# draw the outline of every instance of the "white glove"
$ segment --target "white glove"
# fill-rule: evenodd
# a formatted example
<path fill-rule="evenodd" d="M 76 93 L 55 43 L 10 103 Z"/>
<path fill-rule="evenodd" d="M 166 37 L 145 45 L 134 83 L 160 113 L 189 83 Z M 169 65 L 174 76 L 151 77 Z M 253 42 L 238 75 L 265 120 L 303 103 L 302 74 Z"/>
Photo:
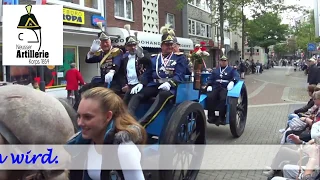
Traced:
<path fill-rule="evenodd" d="M 139 58 L 140 58 L 144 57 L 143 50 L 141 46 L 137 45 L 136 48 L 136 53 Z"/>
<path fill-rule="evenodd" d="M 169 91 L 171 87 L 171 85 L 167 82 L 166 82 L 162 84 L 157 88 L 159 89 L 166 90 L 164 91 Z"/>
<path fill-rule="evenodd" d="M 110 83 L 112 81 L 115 71 L 116 70 L 110 70 L 105 76 L 105 81 L 106 83 Z"/>
<path fill-rule="evenodd" d="M 234 84 L 234 82 L 232 81 L 230 82 L 229 83 L 227 87 L 227 89 L 229 92 L 232 88 L 233 90 Z"/>
<path fill-rule="evenodd" d="M 98 39 L 94 40 L 90 49 L 91 52 L 97 52 L 100 48 L 100 41 L 101 40 Z"/>
<path fill-rule="evenodd" d="M 207 88 L 207 92 L 211 92 L 212 90 L 212 86 L 208 86 Z"/>
<path fill-rule="evenodd" d="M 136 94 L 142 90 L 143 86 L 143 85 L 139 83 L 140 84 L 138 84 L 134 87 L 132 88 L 130 94 Z"/>

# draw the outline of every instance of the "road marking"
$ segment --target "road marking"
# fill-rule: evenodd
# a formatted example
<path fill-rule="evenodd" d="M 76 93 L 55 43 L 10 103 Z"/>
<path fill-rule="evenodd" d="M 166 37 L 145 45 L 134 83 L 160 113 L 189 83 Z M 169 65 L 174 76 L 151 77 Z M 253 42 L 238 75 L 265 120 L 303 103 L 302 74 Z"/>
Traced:
<path fill-rule="evenodd" d="M 295 102 L 297 101 L 290 100 L 289 97 L 290 87 L 285 87 L 283 91 L 283 93 L 281 99 L 285 101 L 291 102 Z"/>
<path fill-rule="evenodd" d="M 250 98 L 254 97 L 260 93 L 266 86 L 268 83 L 269 82 L 264 82 L 264 83 L 251 93 L 249 94 L 248 98 Z M 261 80 L 256 80 L 259 81 Z"/>

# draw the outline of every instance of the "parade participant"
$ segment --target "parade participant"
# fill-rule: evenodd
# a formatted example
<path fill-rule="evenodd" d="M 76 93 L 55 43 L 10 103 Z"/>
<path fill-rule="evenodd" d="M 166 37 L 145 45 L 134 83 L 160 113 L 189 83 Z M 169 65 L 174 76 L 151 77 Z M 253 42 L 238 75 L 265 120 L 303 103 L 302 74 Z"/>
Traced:
<path fill-rule="evenodd" d="M 221 124 L 223 125 L 225 124 L 226 108 L 226 101 L 227 91 L 233 89 L 234 85 L 240 78 L 238 73 L 237 70 L 232 67 L 228 65 L 228 58 L 223 55 L 220 60 L 219 63 L 220 67 L 214 70 L 208 80 L 207 93 L 207 97 L 206 101 L 208 109 L 208 121 L 211 123 L 216 123 L 217 125 Z M 223 50 L 224 52 L 224 47 Z"/>
<path fill-rule="evenodd" d="M 144 129 L 128 112 L 123 100 L 111 90 L 103 87 L 97 87 L 85 91 L 82 95 L 82 99 L 79 106 L 78 113 L 78 125 L 82 130 L 69 140 L 67 144 L 70 145 L 87 145 L 90 147 L 77 150 L 71 160 L 72 166 L 78 166 L 81 164 L 83 170 L 71 170 L 69 180 L 78 180 L 82 179 L 86 180 L 90 179 L 95 180 L 101 179 L 144 180 L 144 177 L 140 163 L 141 159 L 141 153 L 136 145 L 137 144 L 144 144 L 146 141 L 146 133 Z M 67 146 L 66 150 L 72 154 L 72 149 Z M 98 146 L 96 145 L 115 145 L 113 146 Z M 126 167 L 133 169 L 131 170 L 123 169 Z M 116 168 L 113 170 L 109 170 L 109 168 Z"/>
<path fill-rule="evenodd" d="M 147 69 L 143 75 L 145 81 L 149 83 L 145 85 L 139 84 L 134 87 L 130 93 L 135 94 L 131 99 L 128 106 L 130 112 L 134 114 L 141 101 L 147 100 L 153 97 L 157 97 L 155 101 L 146 114 L 139 120 L 141 124 L 145 127 L 154 119 L 156 114 L 160 111 L 161 107 L 171 99 L 173 98 L 177 88 L 178 84 L 184 81 L 186 70 L 186 57 L 181 52 L 177 53 L 173 53 L 173 46 L 175 34 L 172 30 L 165 26 L 160 29 L 162 34 L 161 53 L 152 55 L 151 59 L 152 67 Z"/>
<path fill-rule="evenodd" d="M 106 34 L 103 30 L 102 24 L 103 23 L 99 22 L 96 24 L 100 27 L 101 31 L 102 32 L 98 34 L 99 38 L 100 39 L 94 40 L 89 52 L 88 53 L 86 59 L 86 63 L 100 63 L 101 82 L 96 85 L 97 86 L 104 86 L 104 83 L 111 83 L 111 87 L 110 88 L 114 90 L 117 94 L 121 94 L 122 85 L 124 84 L 123 80 L 124 78 L 124 74 L 120 72 L 119 71 L 119 70 L 121 66 L 121 61 L 123 54 L 122 50 L 121 49 L 112 47 L 110 37 L 106 35 Z"/>
<path fill-rule="evenodd" d="M 122 62 L 124 73 L 126 76 L 126 86 L 127 88 L 126 93 L 124 97 L 124 101 L 127 105 L 128 104 L 130 100 L 132 95 L 131 93 L 131 89 L 135 86 L 139 84 L 141 80 L 141 76 L 147 67 L 151 65 L 151 63 L 150 58 L 144 56 L 143 50 L 141 46 L 140 47 L 137 38 L 137 32 L 135 32 L 135 35 L 131 35 L 130 30 L 130 25 L 128 24 L 123 27 L 128 31 L 129 35 L 126 39 L 126 43 L 125 44 L 127 52 L 124 54 Z M 142 84 L 140 87 L 142 88 Z"/>
<path fill-rule="evenodd" d="M 173 53 L 180 53 L 180 45 L 181 45 L 178 41 L 176 37 L 174 37 L 173 40 L 174 44 L 173 42 Z M 186 56 L 186 63 L 185 61 L 186 65 L 185 63 L 186 69 L 186 75 L 191 75 L 192 73 L 191 68 L 190 68 L 192 63 L 191 62 Z M 185 56 L 184 53 L 183 55 Z"/>

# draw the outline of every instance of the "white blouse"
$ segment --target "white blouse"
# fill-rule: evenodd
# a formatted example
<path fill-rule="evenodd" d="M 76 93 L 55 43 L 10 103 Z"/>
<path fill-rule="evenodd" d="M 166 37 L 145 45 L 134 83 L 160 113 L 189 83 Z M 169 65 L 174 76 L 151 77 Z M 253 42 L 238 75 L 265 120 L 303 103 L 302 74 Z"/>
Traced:
<path fill-rule="evenodd" d="M 144 177 L 140 162 L 141 158 L 141 154 L 138 148 L 134 144 L 134 143 L 130 141 L 130 142 L 124 144 L 120 144 L 118 148 L 118 155 L 120 164 L 122 167 L 126 166 L 135 167 L 142 170 L 122 170 L 125 180 L 144 180 Z M 89 147 L 88 154 L 88 161 L 87 165 L 88 173 L 89 177 L 93 180 L 100 180 L 101 169 L 102 161 L 102 155 L 97 152 L 93 144 Z M 130 146 L 125 146 L 128 145 Z"/>

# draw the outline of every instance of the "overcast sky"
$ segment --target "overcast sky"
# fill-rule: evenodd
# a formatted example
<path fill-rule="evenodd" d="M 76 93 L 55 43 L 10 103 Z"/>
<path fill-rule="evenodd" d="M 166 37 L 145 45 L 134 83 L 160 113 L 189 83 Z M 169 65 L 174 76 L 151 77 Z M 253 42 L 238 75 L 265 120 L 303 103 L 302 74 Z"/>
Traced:
<path fill-rule="evenodd" d="M 287 5 L 298 5 L 296 4 L 304 6 L 309 9 L 313 9 L 314 0 L 284 0 L 284 3 Z M 297 13 L 291 12 L 293 13 L 287 13 L 282 15 L 283 21 L 281 22 L 287 24 L 291 22 L 293 18 L 301 16 L 302 15 Z M 244 12 L 246 15 L 250 15 L 250 11 L 249 9 L 245 9 Z"/>

